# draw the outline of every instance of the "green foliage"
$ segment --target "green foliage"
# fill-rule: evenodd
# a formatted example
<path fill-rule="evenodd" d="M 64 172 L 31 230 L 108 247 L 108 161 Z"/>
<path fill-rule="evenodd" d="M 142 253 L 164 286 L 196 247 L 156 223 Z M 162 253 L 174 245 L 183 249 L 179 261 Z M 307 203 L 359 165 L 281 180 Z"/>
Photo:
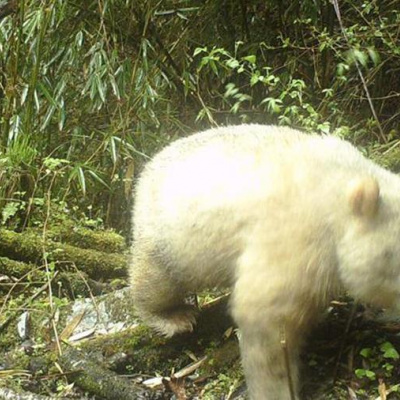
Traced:
<path fill-rule="evenodd" d="M 21 228 L 34 222 L 35 200 L 49 193 L 86 218 L 121 228 L 125 227 L 133 177 L 141 163 L 164 144 L 181 134 L 211 125 L 244 122 L 278 123 L 326 133 L 333 132 L 356 141 L 398 141 L 400 83 L 397 72 L 400 66 L 400 11 L 391 0 L 354 2 L 347 0 L 340 2 L 344 32 L 340 27 L 331 2 L 306 0 L 301 2 L 268 0 L 199 2 L 179 0 L 130 2 L 119 0 L 102 0 L 97 2 L 43 1 L 23 0 L 15 12 L 0 20 L 0 208 L 3 224 Z M 379 121 L 372 114 L 358 70 L 362 73 Z"/>
<path fill-rule="evenodd" d="M 18 210 L 19 212 L 21 203 L 15 202 L 8 202 L 4 207 L 2 211 L 2 225 L 5 225 L 8 220 L 16 215 L 16 214 Z"/>
<path fill-rule="evenodd" d="M 223 398 L 227 394 L 231 394 L 239 387 L 241 382 L 243 381 L 243 377 L 241 376 L 240 372 L 233 370 L 224 374 L 222 373 L 218 375 L 218 377 L 211 382 L 205 385 L 203 392 L 202 398 L 205 400 L 210 400 L 218 398 Z"/>
<path fill-rule="evenodd" d="M 360 352 L 360 354 L 363 358 L 364 364 L 364 368 L 359 368 L 355 370 L 356 377 L 360 379 L 367 378 L 372 381 L 375 381 L 378 373 L 380 377 L 391 378 L 394 370 L 395 366 L 399 364 L 399 359 L 400 357 L 398 352 L 390 342 L 386 341 L 381 344 L 377 347 L 371 348 L 363 348 Z"/>

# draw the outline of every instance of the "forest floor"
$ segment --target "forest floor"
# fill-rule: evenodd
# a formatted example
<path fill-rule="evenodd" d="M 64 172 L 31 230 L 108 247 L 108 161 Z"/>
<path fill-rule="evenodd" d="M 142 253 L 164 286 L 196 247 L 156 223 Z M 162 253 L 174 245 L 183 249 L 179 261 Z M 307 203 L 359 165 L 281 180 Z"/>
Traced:
<path fill-rule="evenodd" d="M 34 229 L 22 233 L 0 230 L 0 239 L 0 399 L 94 398 L 99 399 L 212 399 L 237 400 L 246 398 L 246 387 L 240 363 L 238 333 L 227 312 L 227 295 L 212 293 L 201 294 L 199 304 L 202 310 L 194 332 L 169 339 L 161 338 L 142 325 L 135 316 L 134 307 L 131 303 L 126 280 L 127 250 L 123 238 L 113 232 L 72 229 L 64 231 L 50 230 L 45 243 Z M 324 319 L 309 337 L 302 356 L 302 371 L 303 395 L 305 399 L 359 400 L 368 399 L 392 400 L 400 399 L 400 367 L 399 354 L 396 349 L 400 347 L 400 319 L 354 303 L 351 299 L 343 298 L 331 303 Z M 43 246 L 48 250 L 43 254 Z"/>

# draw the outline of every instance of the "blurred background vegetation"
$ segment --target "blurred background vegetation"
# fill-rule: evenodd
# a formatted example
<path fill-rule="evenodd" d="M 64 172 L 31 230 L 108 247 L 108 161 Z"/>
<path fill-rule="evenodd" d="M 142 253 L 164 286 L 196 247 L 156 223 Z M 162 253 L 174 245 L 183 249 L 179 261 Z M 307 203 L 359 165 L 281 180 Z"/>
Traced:
<path fill-rule="evenodd" d="M 133 179 L 143 162 L 163 145 L 180 136 L 212 126 L 248 122 L 283 124 L 323 133 L 335 133 L 361 146 L 378 161 L 396 170 L 399 164 L 400 78 L 400 0 L 394 0 L 202 0 L 129 1 L 121 0 L 72 1 L 68 0 L 0 0 L 0 208 L 2 225 L 17 230 L 40 224 L 49 219 L 56 224 L 72 219 L 77 225 L 113 227 L 126 234 Z"/>

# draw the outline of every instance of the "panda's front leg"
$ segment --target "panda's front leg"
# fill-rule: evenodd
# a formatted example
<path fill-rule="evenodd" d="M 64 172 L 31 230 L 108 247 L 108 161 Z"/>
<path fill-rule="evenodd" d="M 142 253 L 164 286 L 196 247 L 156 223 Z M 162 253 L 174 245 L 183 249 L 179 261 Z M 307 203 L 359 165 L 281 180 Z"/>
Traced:
<path fill-rule="evenodd" d="M 311 292 L 303 292 L 304 286 L 284 268 L 257 268 L 257 263 L 262 261 L 263 257 L 254 257 L 252 267 L 242 265 L 238 270 L 238 274 L 231 301 L 232 314 L 240 330 L 240 344 L 243 367 L 251 400 L 299 400 L 299 393 L 298 364 L 300 351 L 306 335 L 319 314 Z"/>
<path fill-rule="evenodd" d="M 249 393 L 252 400 L 298 400 L 298 362 L 299 346 L 297 341 L 291 342 L 287 336 L 281 331 L 279 324 L 271 324 L 268 330 L 261 332 L 258 328 L 254 329 L 247 327 L 241 329 L 241 335 L 240 344 L 243 366 Z"/>

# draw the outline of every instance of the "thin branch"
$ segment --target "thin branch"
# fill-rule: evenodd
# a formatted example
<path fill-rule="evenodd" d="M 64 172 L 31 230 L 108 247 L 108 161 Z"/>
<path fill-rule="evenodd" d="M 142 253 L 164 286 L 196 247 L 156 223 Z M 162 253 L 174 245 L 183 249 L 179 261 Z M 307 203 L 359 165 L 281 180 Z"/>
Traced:
<path fill-rule="evenodd" d="M 49 302 L 51 313 L 51 322 L 59 355 L 62 355 L 62 351 L 58 334 L 55 318 L 55 308 L 51 284 L 52 277 L 51 276 L 51 272 L 49 267 L 46 246 L 47 227 L 50 216 L 51 200 L 51 190 L 55 180 L 56 172 L 52 178 L 49 188 L 46 194 L 46 215 L 45 220 L 43 226 L 43 233 L 42 238 L 43 242 L 43 257 L 46 273 L 48 289 Z"/>

